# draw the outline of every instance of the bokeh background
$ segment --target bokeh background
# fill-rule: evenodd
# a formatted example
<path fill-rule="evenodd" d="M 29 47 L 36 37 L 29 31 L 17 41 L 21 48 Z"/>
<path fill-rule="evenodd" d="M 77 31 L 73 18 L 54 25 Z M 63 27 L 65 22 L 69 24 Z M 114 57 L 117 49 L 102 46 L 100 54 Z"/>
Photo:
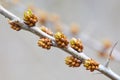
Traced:
<path fill-rule="evenodd" d="M 92 73 L 88 71 L 86 71 L 84 67 L 76 68 L 70 68 L 64 63 L 64 59 L 68 54 L 56 48 L 52 48 L 52 49 L 48 51 L 41 48 L 37 46 L 37 42 L 39 38 L 31 33 L 30 32 L 22 31 L 17 32 L 11 29 L 6 19 L 1 15 L 0 16 L 0 80 L 89 80 L 110 80 L 110 79 L 101 74 L 95 74 L 99 72 L 94 72 Z M 0 0 L 0 4 L 2 4 L 7 9 L 18 16 L 22 18 L 24 10 L 26 10 L 28 5 L 32 5 L 47 11 L 49 12 L 53 12 L 59 14 L 62 21 L 64 24 L 68 25 L 72 22 L 77 22 L 80 26 L 80 31 L 84 31 L 85 32 L 93 38 L 99 41 L 100 41 L 105 38 L 109 39 L 114 43 L 118 40 L 118 44 L 116 48 L 118 50 L 120 50 L 120 35 L 119 37 L 120 31 L 120 0 Z M 106 60 L 107 59 L 98 57 L 96 52 L 92 49 L 86 46 L 85 45 L 84 53 L 93 58 L 102 64 L 104 64 Z M 120 62 L 118 61 L 111 61 L 110 66 L 114 72 L 115 72 L 120 75 Z"/>

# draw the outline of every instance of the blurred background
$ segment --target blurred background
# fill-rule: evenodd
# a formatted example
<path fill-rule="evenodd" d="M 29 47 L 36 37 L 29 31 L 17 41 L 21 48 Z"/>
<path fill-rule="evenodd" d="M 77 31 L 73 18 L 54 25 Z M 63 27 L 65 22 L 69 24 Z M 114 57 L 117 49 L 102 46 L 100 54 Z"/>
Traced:
<path fill-rule="evenodd" d="M 83 66 L 82 66 L 78 68 L 69 68 L 64 62 L 64 58 L 69 55 L 68 54 L 61 50 L 56 48 L 53 48 L 48 51 L 37 46 L 37 42 L 39 38 L 35 35 L 32 34 L 32 33 L 21 30 L 22 31 L 17 32 L 11 29 L 7 19 L 5 19 L 1 14 L 0 16 L 0 80 L 89 80 L 111 80 L 105 76 L 101 74 L 96 74 L 97 72 L 92 73 L 88 71 L 87 72 Z M 7 9 L 22 19 L 24 11 L 29 7 L 32 7 L 39 8 L 48 12 L 58 14 L 60 17 L 62 23 L 69 26 L 73 21 L 79 25 L 80 32 L 82 32 L 86 34 L 92 39 L 94 39 L 101 43 L 102 39 L 109 39 L 112 43 L 113 44 L 117 41 L 118 41 L 118 45 L 114 48 L 120 51 L 120 35 L 119 37 L 120 31 L 120 0 L 0 0 L 0 4 L 1 4 Z M 106 58 L 99 57 L 97 51 L 96 51 L 92 48 L 88 46 L 84 43 L 85 44 L 84 49 L 84 53 L 102 64 L 104 64 L 106 60 Z M 115 72 L 120 75 L 120 61 L 118 60 L 112 60 L 110 64 L 110 66 L 114 72 Z M 69 27 L 63 27 L 64 32 L 69 31 Z M 69 36 L 72 36 L 67 32 L 66 34 Z M 117 56 L 118 59 L 120 56 Z M 52 27 L 52 26 L 50 28 L 54 29 Z"/>

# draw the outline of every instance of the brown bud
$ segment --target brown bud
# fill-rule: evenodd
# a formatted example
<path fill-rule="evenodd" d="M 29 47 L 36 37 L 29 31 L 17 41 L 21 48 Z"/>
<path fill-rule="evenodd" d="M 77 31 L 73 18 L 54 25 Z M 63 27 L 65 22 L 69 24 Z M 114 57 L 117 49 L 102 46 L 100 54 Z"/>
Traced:
<path fill-rule="evenodd" d="M 90 70 L 92 72 L 97 69 L 98 69 L 99 65 L 97 62 L 92 59 L 89 59 L 85 60 L 83 64 L 84 64 L 84 67 L 86 67 L 86 70 Z"/>
<path fill-rule="evenodd" d="M 41 26 L 40 29 L 44 32 L 52 36 L 53 36 L 53 32 L 49 29 L 44 26 Z"/>
<path fill-rule="evenodd" d="M 40 40 L 39 38 L 38 45 L 39 46 L 46 49 L 50 49 L 52 45 L 52 41 L 48 38 L 41 38 Z"/>
<path fill-rule="evenodd" d="M 79 67 L 82 63 L 80 60 L 72 56 L 69 56 L 65 58 L 65 62 L 67 66 L 68 65 L 70 67 Z"/>
<path fill-rule="evenodd" d="M 24 13 L 24 23 L 28 25 L 30 27 L 36 26 L 35 25 L 38 20 L 36 16 L 35 17 L 35 13 L 34 15 L 30 9 L 25 12 Z"/>
<path fill-rule="evenodd" d="M 73 23 L 72 22 L 70 30 L 72 34 L 76 35 L 77 34 L 79 33 L 79 26 L 77 24 Z"/>
<path fill-rule="evenodd" d="M 10 22 L 9 20 L 9 24 L 10 24 L 12 29 L 17 31 L 21 30 L 21 27 L 14 22 Z"/>
<path fill-rule="evenodd" d="M 63 48 L 67 46 L 69 43 L 66 37 L 63 33 L 59 32 L 57 32 L 54 36 L 57 44 L 58 46 Z"/>
<path fill-rule="evenodd" d="M 82 43 L 80 39 L 72 38 L 70 41 L 70 46 L 74 49 L 79 52 L 82 52 L 83 51 L 83 47 Z"/>

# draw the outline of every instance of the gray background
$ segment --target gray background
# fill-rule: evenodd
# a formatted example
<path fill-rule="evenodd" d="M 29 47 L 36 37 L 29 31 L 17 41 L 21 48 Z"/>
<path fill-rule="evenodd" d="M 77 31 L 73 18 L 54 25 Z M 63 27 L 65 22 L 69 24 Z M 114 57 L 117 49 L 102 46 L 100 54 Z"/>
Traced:
<path fill-rule="evenodd" d="M 36 36 L 28 32 L 24 31 L 16 32 L 10 29 L 6 19 L 1 15 L 0 16 L 0 80 L 89 80 L 110 80 L 110 79 L 101 74 L 95 74 L 96 72 L 91 73 L 91 72 L 84 70 L 86 69 L 81 66 L 80 68 L 70 68 L 64 64 L 64 59 L 68 54 L 58 49 L 54 48 L 48 51 L 40 48 L 37 45 L 37 40 L 40 39 Z M 34 5 L 39 8 L 43 9 L 49 12 L 54 12 L 59 14 L 61 18 L 64 23 L 69 25 L 71 22 L 75 22 L 79 24 L 80 25 L 80 29 L 84 31 L 89 35 L 89 30 L 93 29 L 92 30 L 91 36 L 99 41 L 100 41 L 104 38 L 108 38 L 109 39 L 113 42 L 119 41 L 120 39 L 120 35 L 119 37 L 120 31 L 120 0 L 20 0 L 20 5 L 11 5 L 8 7 L 6 6 L 7 9 L 18 16 L 22 18 L 24 9 L 26 9 L 26 7 L 24 6 L 30 5 Z M 93 50 L 85 46 L 85 48 L 84 53 L 98 61 L 103 65 L 106 59 L 101 58 L 97 57 L 97 53 Z M 110 66 L 116 73 L 120 75 L 120 62 L 118 61 L 111 61 Z M 119 42 L 116 48 L 116 49 L 120 50 L 120 44 Z M 0 3 L 3 4 L 1 0 Z M 8 2 L 10 5 L 9 1 Z"/>

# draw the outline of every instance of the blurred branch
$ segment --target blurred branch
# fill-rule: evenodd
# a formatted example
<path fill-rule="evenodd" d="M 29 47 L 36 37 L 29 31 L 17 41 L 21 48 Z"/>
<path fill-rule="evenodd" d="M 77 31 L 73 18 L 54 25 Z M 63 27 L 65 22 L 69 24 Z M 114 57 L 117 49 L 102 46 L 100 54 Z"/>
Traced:
<path fill-rule="evenodd" d="M 13 21 L 16 21 L 16 24 L 20 26 L 22 29 L 33 33 L 40 37 L 43 36 L 48 38 L 51 39 L 54 44 L 55 44 L 55 38 L 49 35 L 42 31 L 37 27 L 36 26 L 34 27 L 30 27 L 23 22 L 23 20 L 22 20 L 18 17 L 11 13 L 1 6 L 0 7 L 0 14 L 1 14 L 7 18 Z M 98 69 L 96 70 L 98 71 L 110 78 L 110 79 L 115 80 L 120 80 L 120 76 L 115 73 L 111 70 L 100 64 Z M 72 55 L 77 58 L 81 60 L 81 61 L 85 61 L 87 59 L 91 59 L 83 53 L 80 53 L 76 51 L 70 47 L 69 46 L 65 48 L 59 48 L 66 52 L 70 54 L 71 55 Z M 56 46 L 54 45 L 54 47 L 58 47 Z"/>
<path fill-rule="evenodd" d="M 111 58 L 113 51 L 115 47 L 118 43 L 117 41 L 112 48 L 109 55 L 105 64 L 105 68 L 106 66 L 108 68 Z"/>

